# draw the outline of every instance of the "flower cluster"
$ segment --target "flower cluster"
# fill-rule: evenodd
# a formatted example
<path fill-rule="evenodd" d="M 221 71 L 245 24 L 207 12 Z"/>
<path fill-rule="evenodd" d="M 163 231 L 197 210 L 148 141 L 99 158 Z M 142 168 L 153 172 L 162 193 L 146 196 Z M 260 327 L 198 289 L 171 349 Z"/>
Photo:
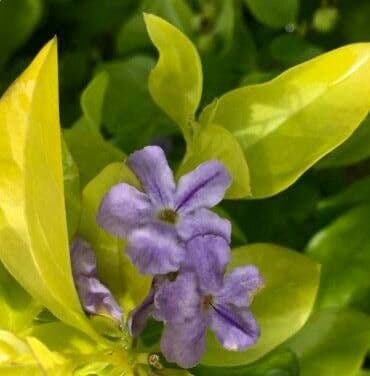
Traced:
<path fill-rule="evenodd" d="M 209 209 L 221 201 L 231 182 L 231 176 L 219 161 L 208 161 L 180 178 L 177 185 L 162 149 L 156 146 L 149 146 L 132 154 L 126 162 L 136 175 L 142 186 L 142 192 L 124 182 L 113 186 L 103 199 L 97 217 L 98 222 L 106 231 L 127 240 L 126 252 L 141 273 L 153 276 L 152 288 L 144 302 L 132 312 L 130 319 L 130 330 L 134 336 L 140 335 L 149 316 L 164 322 L 165 327 L 161 341 L 161 349 L 167 360 L 186 368 L 196 365 L 205 349 L 206 328 L 211 328 L 225 349 L 241 350 L 253 345 L 259 337 L 259 328 L 248 307 L 254 294 L 264 283 L 256 267 L 248 266 L 237 268 L 225 275 L 230 256 L 231 224 L 226 220 L 221 218 Z"/>

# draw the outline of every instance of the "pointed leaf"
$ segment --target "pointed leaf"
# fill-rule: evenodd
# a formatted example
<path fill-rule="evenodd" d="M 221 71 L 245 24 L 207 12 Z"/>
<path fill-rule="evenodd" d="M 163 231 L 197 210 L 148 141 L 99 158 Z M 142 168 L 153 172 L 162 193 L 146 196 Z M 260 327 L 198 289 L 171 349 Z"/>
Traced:
<path fill-rule="evenodd" d="M 201 62 L 198 53 L 190 40 L 181 32 L 169 23 L 155 15 L 145 14 L 144 16 L 149 36 L 159 52 L 159 59 L 157 64 L 152 71 L 149 77 L 149 90 L 155 102 L 182 128 L 183 132 L 187 135 L 189 131 L 189 123 L 194 120 L 195 113 L 200 102 L 202 90 L 202 73 Z"/>
<path fill-rule="evenodd" d="M 265 286 L 255 297 L 251 309 L 261 329 L 261 336 L 257 344 L 242 352 L 232 352 L 223 350 L 212 334 L 209 338 L 206 355 L 202 360 L 202 364 L 213 366 L 236 366 L 250 363 L 260 358 L 297 332 L 307 320 L 313 307 L 319 283 L 319 266 L 309 258 L 297 252 L 271 244 L 255 244 L 239 248 L 233 251 L 229 268 L 245 265 L 257 265 L 265 281 Z"/>
<path fill-rule="evenodd" d="M 59 319 L 94 336 L 94 332 L 91 328 L 82 310 L 73 282 L 70 262 L 64 198 L 61 152 L 61 141 L 58 112 L 57 51 L 56 41 L 52 40 L 44 47 L 32 63 L 4 95 L 0 102 L 0 159 L 1 163 L 0 190 L 2 199 L 0 203 L 0 258 L 10 272 L 25 289 L 37 300 L 44 305 Z"/>
<path fill-rule="evenodd" d="M 296 181 L 314 163 L 348 138 L 368 113 L 370 106 L 370 44 L 363 43 L 351 45 L 332 51 L 291 69 L 271 81 L 264 84 L 244 87 L 228 92 L 204 110 L 201 117 L 202 124 L 208 124 L 210 120 L 228 129 L 237 139 L 243 148 L 250 171 L 252 195 L 257 198 L 270 196 L 283 190 Z"/>

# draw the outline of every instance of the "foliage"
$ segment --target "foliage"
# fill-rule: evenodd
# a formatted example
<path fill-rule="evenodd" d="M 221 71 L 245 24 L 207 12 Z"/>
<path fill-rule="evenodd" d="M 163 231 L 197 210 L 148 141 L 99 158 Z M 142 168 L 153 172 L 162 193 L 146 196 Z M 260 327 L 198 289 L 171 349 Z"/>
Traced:
<path fill-rule="evenodd" d="M 55 375 L 251 375 L 356 376 L 369 374 L 370 326 L 370 233 L 368 223 L 370 216 L 370 122 L 368 114 L 370 106 L 370 7 L 367 0 L 340 1 L 298 0 L 143 0 L 139 1 L 1 0 L 0 5 L 0 92 L 0 109 L 0 374 Z M 101 198 L 114 183 L 126 182 L 141 189 L 135 175 L 123 162 L 128 154 L 150 143 L 163 147 L 178 177 L 211 158 L 221 160 L 234 178 L 225 201 L 215 210 L 233 223 L 232 265 L 257 264 L 267 283 L 251 305 L 263 332 L 259 343 L 245 352 L 226 352 L 209 336 L 207 353 L 198 367 L 184 372 L 160 358 L 161 370 L 148 364 L 148 354 L 158 351 L 159 325 L 150 325 L 139 339 L 132 341 L 125 322 L 121 331 L 100 317 L 87 318 L 80 305 L 71 274 L 69 245 L 76 234 L 84 236 L 96 251 L 99 277 L 119 301 L 126 315 L 143 300 L 150 287 L 150 279 L 139 274 L 124 253 L 125 242 L 106 233 L 95 221 Z M 60 132 L 57 61 L 60 67 Z M 57 47 L 54 35 L 59 39 L 58 61 Z"/>

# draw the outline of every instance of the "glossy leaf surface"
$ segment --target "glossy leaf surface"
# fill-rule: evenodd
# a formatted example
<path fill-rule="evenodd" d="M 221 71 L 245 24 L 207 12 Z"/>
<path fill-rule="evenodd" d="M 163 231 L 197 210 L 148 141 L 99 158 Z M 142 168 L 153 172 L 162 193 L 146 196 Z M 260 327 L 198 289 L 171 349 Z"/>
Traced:
<path fill-rule="evenodd" d="M 250 171 L 252 196 L 257 198 L 270 196 L 288 187 L 314 163 L 349 137 L 367 114 L 370 106 L 370 44 L 353 44 L 330 52 L 290 69 L 275 79 L 264 84 L 249 86 L 234 90 L 224 95 L 205 109 L 201 115 L 202 123 L 207 124 L 210 120 L 228 129 L 236 138 L 243 148 Z"/>
<path fill-rule="evenodd" d="M 199 55 L 191 41 L 181 32 L 169 23 L 154 15 L 146 14 L 145 21 L 150 38 L 159 52 L 159 59 L 149 76 L 149 90 L 154 100 L 183 130 L 187 135 L 190 122 L 194 120 L 195 112 L 200 102 L 202 90 L 202 70 Z"/>
<path fill-rule="evenodd" d="M 235 366 L 250 363 L 260 358 L 294 334 L 304 325 L 310 314 L 314 303 L 319 282 L 319 266 L 314 261 L 303 255 L 289 249 L 269 244 L 255 244 L 248 246 L 244 246 L 233 251 L 229 268 L 250 264 L 258 267 L 265 280 L 265 286 L 256 296 L 251 308 L 261 328 L 261 336 L 257 344 L 243 352 L 232 352 L 223 350 L 214 337 L 210 334 L 206 355 L 202 360 L 202 364 L 216 366 Z"/>
<path fill-rule="evenodd" d="M 368 226 L 370 219 L 370 205 L 364 205 L 353 210 L 340 217 L 327 227 L 321 230 L 310 242 L 307 249 L 308 255 L 317 260 L 322 266 L 322 274 L 317 305 L 321 308 L 338 308 L 348 306 L 352 300 L 361 290 L 370 288 L 370 233 L 368 230 Z"/>
<path fill-rule="evenodd" d="M 52 313 L 63 321 L 94 336 L 93 332 L 81 308 L 72 277 L 70 262 L 63 185 L 63 173 L 61 155 L 61 139 L 58 112 L 57 50 L 56 41 L 52 40 L 44 47 L 32 63 L 4 95 L 0 102 L 0 149 L 1 171 L 0 187 L 1 195 L 8 198 L 1 201 L 0 224 L 0 258 L 19 283 L 38 301 L 47 307 Z"/>
<path fill-rule="evenodd" d="M 370 336 L 370 324 L 369 317 L 359 312 L 353 311 L 345 311 L 339 312 L 323 310 L 315 313 L 303 329 L 290 341 L 286 345 L 294 351 L 300 358 L 300 375 L 303 376 L 330 376 L 356 376 L 360 369 L 369 346 Z"/>

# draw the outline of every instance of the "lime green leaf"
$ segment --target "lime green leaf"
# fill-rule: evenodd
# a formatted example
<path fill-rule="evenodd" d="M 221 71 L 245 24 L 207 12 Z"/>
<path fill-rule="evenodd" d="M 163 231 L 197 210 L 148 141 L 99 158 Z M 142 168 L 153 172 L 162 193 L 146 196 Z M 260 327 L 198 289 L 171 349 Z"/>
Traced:
<path fill-rule="evenodd" d="M 269 354 L 258 361 L 250 365 L 245 365 L 234 367 L 211 367 L 199 366 L 194 373 L 197 376 L 210 376 L 208 375 L 217 376 L 267 376 L 282 376 L 299 375 L 299 367 L 298 360 L 294 353 L 288 350 L 277 350 Z"/>
<path fill-rule="evenodd" d="M 148 79 L 150 71 L 154 65 L 154 60 L 147 56 L 136 56 L 123 61 L 113 61 L 102 65 L 100 69 L 108 74 L 109 78 L 109 83 L 104 104 L 103 115 L 103 121 L 108 130 L 112 135 L 114 142 L 127 152 L 131 152 L 147 145 L 151 143 L 155 137 L 172 133 L 178 130 L 169 119 L 158 107 L 151 98 L 148 87 Z"/>
<path fill-rule="evenodd" d="M 321 161 L 319 163 L 317 167 L 320 168 L 333 168 L 338 167 L 349 166 L 359 162 L 366 159 L 370 157 L 370 149 L 369 145 L 370 141 L 370 116 L 367 116 L 364 120 L 348 140 L 336 149 L 334 150 Z"/>
<path fill-rule="evenodd" d="M 10 331 L 14 333 L 18 333 L 30 325 L 35 316 L 42 310 L 42 307 L 31 298 L 30 295 L 25 292 L 4 268 L 0 263 L 0 327 L 1 329 Z"/>
<path fill-rule="evenodd" d="M 310 242 L 306 253 L 322 264 L 322 274 L 317 306 L 322 308 L 335 307 L 343 307 L 349 305 L 356 294 L 361 290 L 366 288 L 370 288 L 370 233 L 368 230 L 368 224 L 370 220 L 370 205 L 365 205 L 354 209 L 348 213 L 342 216 L 333 223 L 319 232 Z"/>
<path fill-rule="evenodd" d="M 256 198 L 270 196 L 285 189 L 318 160 L 348 138 L 367 114 L 370 106 L 370 44 L 354 44 L 332 51 L 291 69 L 271 81 L 264 84 L 244 87 L 227 93 L 209 106 L 202 113 L 201 122 L 207 124 L 210 120 L 228 129 L 236 138 L 243 148 L 250 171 L 252 196 Z"/>
<path fill-rule="evenodd" d="M 57 51 L 56 41 L 52 40 L 44 47 L 32 63 L 4 95 L 0 102 L 0 156 L 1 166 L 0 191 L 3 198 L 0 203 L 0 257 L 5 266 L 23 287 L 38 301 L 44 305 L 59 319 L 94 336 L 95 332 L 91 328 L 82 310 L 73 282 L 71 270 L 63 188 L 63 175 L 61 155 L 61 139 L 58 114 Z"/>
<path fill-rule="evenodd" d="M 256 296 L 251 308 L 261 328 L 261 336 L 256 345 L 243 352 L 231 352 L 223 350 L 212 334 L 209 338 L 206 354 L 201 363 L 211 366 L 235 366 L 250 363 L 260 358 L 297 332 L 304 324 L 310 315 L 315 299 L 319 282 L 319 265 L 304 255 L 288 249 L 270 244 L 256 244 L 248 246 L 244 246 L 233 251 L 230 265 L 230 269 L 238 266 L 250 264 L 257 266 L 265 280 L 265 287 Z"/>
<path fill-rule="evenodd" d="M 0 43 L 1 47 L 0 52 L 0 67 L 8 59 L 11 54 L 27 40 L 34 30 L 41 18 L 42 12 L 42 0 L 4 0 L 0 2 Z"/>
<path fill-rule="evenodd" d="M 71 241 L 75 235 L 79 224 L 81 209 L 80 181 L 78 168 L 75 163 L 73 159 L 63 138 L 62 139 L 62 160 L 63 166 L 64 188 L 65 204 L 66 208 L 67 224 L 69 239 Z"/>
<path fill-rule="evenodd" d="M 83 112 L 83 116 L 74 124 L 72 128 L 64 130 L 64 137 L 73 157 L 79 168 L 82 188 L 107 165 L 112 162 L 116 161 L 123 160 L 124 154 L 118 149 L 104 139 L 100 132 L 102 117 L 103 104 L 108 83 L 108 78 L 107 74 L 103 72 L 95 77 L 84 91 L 81 98 L 81 105 Z"/>
<path fill-rule="evenodd" d="M 249 176 L 249 169 L 242 149 L 234 136 L 229 131 L 222 127 L 211 124 L 198 131 L 195 136 L 193 142 L 189 144 L 186 154 L 177 174 L 179 177 L 197 167 L 201 163 L 212 159 L 216 159 L 222 162 L 231 174 L 233 178 L 232 184 L 226 194 L 226 198 L 240 198 L 250 195 Z"/>
<path fill-rule="evenodd" d="M 83 192 L 83 207 L 81 225 L 79 232 L 86 240 L 90 242 L 97 255 L 98 272 L 101 279 L 110 289 L 124 307 L 126 312 L 132 310 L 138 303 L 142 301 L 149 289 L 150 283 L 150 279 L 139 274 L 124 252 L 124 242 L 109 234 L 99 227 L 96 221 L 96 217 L 101 201 L 103 197 L 113 185 L 124 182 L 139 188 L 139 182 L 131 170 L 123 163 L 114 163 L 109 165 L 96 177 L 86 186 Z"/>
<path fill-rule="evenodd" d="M 202 88 L 202 73 L 201 62 L 198 53 L 190 40 L 181 32 L 169 23 L 154 15 L 146 14 L 144 17 L 148 32 L 151 39 L 159 52 L 159 59 L 157 64 L 152 71 L 149 77 L 149 90 L 154 100 L 182 129 L 186 136 L 189 132 L 189 128 L 190 124 L 194 119 L 195 114 L 201 98 Z"/>
<path fill-rule="evenodd" d="M 339 11 L 336 7 L 332 6 L 324 6 L 318 9 L 317 9 L 313 17 L 313 26 L 318 32 L 327 33 L 333 30 L 337 23 L 339 18 Z"/>
<path fill-rule="evenodd" d="M 340 376 L 357 376 L 369 346 L 370 336 L 370 323 L 369 316 L 355 311 L 350 311 L 338 312 L 330 311 L 317 311 L 302 330 L 290 341 L 285 345 L 290 348 L 299 356 L 300 362 L 300 376 L 327 376 L 331 375 Z"/>
<path fill-rule="evenodd" d="M 190 34 L 193 27 L 193 16 L 192 11 L 185 0 L 145 0 L 141 7 L 141 11 L 134 15 L 126 22 L 122 26 L 119 32 L 116 43 L 117 49 L 120 55 L 124 55 L 143 50 L 150 46 L 150 40 L 147 33 L 143 17 L 141 12 L 152 13 L 170 22 L 186 34 Z"/>
<path fill-rule="evenodd" d="M 277 0 L 245 0 L 245 2 L 251 12 L 257 19 L 259 21 L 270 27 L 275 28 L 279 28 L 284 26 L 290 23 L 294 23 L 296 19 L 298 11 L 299 4 L 299 0 L 283 0 L 285 1 Z"/>

